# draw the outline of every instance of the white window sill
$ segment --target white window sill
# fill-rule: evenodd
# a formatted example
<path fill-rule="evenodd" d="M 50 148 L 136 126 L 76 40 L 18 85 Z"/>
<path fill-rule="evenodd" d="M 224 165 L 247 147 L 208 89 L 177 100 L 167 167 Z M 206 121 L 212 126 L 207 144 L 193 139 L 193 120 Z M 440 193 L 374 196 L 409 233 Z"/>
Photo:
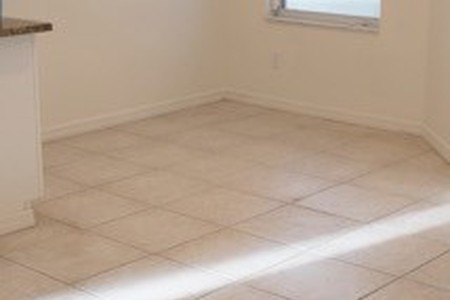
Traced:
<path fill-rule="evenodd" d="M 269 21 L 278 22 L 296 23 L 303 25 L 327 27 L 331 27 L 343 29 L 371 32 L 379 32 L 379 18 L 363 17 L 355 17 L 351 16 L 320 13 L 293 11 L 285 10 L 277 13 L 273 12 L 269 12 L 267 17 Z"/>

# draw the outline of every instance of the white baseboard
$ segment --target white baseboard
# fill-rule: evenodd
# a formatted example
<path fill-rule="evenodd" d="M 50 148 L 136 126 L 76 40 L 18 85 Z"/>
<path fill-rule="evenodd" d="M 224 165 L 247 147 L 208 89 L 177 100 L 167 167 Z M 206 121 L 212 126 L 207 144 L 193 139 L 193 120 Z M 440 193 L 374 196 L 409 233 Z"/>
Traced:
<path fill-rule="evenodd" d="M 33 226 L 35 222 L 33 211 L 30 209 L 19 212 L 15 214 L 11 214 L 7 216 L 0 216 L 0 235 L 6 234 Z"/>
<path fill-rule="evenodd" d="M 226 99 L 247 103 L 284 111 L 293 112 L 359 125 L 383 129 L 401 131 L 423 136 L 437 151 L 450 161 L 450 143 L 448 142 L 428 126 L 413 121 L 389 118 L 381 116 L 366 114 L 338 109 L 334 108 L 322 107 L 269 95 L 265 95 L 254 93 L 229 89 L 230 90 L 221 90 L 198 94 L 176 99 L 170 100 L 112 113 L 65 124 L 45 131 L 43 139 L 48 141 L 83 133 L 94 130 L 110 127 L 123 123 L 137 120 L 172 112 L 196 106 L 215 102 Z"/>
<path fill-rule="evenodd" d="M 236 91 L 230 90 L 225 93 L 224 98 L 228 99 L 285 111 L 295 112 L 318 117 L 354 124 L 377 128 L 391 130 L 401 131 L 416 134 L 422 134 L 422 128 L 420 123 L 412 121 L 389 118 L 382 116 L 373 115 L 332 108 L 316 106 L 313 105 L 269 95 L 264 95 L 242 91 Z"/>
<path fill-rule="evenodd" d="M 83 133 L 104 128 L 106 128 L 128 122 L 147 118 L 188 108 L 219 101 L 223 98 L 224 92 L 221 90 L 187 96 L 182 98 L 168 100 L 121 111 L 118 111 L 98 116 L 64 124 L 44 131 L 43 138 L 44 141 L 50 141 Z"/>
<path fill-rule="evenodd" d="M 441 154 L 444 158 L 450 162 L 450 142 L 448 141 L 434 130 L 428 125 L 424 124 L 426 125 L 423 125 L 423 136 L 432 146 L 435 150 Z"/>

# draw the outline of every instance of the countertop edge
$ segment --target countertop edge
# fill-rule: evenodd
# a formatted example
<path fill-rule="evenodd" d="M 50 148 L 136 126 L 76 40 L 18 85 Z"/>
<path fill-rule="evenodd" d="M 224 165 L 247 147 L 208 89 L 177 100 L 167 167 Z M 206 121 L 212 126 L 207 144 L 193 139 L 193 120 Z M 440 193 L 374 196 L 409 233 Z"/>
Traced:
<path fill-rule="evenodd" d="M 53 29 L 53 24 L 49 22 L 45 22 L 16 18 L 12 18 L 4 17 L 0 19 L 0 37 L 11 37 L 21 35 L 34 34 L 52 31 Z"/>

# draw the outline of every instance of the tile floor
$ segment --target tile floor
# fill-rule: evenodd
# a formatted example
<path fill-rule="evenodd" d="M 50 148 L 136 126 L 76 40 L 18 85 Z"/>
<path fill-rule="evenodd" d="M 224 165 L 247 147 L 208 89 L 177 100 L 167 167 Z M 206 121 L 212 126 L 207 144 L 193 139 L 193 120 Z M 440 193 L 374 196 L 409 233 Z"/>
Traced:
<path fill-rule="evenodd" d="M 450 167 L 422 139 L 410 135 L 366 128 L 226 101 L 220 102 L 49 143 L 44 146 L 45 176 L 45 196 L 36 206 L 38 227 L 0 237 L 0 300 L 153 300 L 196 299 L 203 300 L 450 300 Z"/>

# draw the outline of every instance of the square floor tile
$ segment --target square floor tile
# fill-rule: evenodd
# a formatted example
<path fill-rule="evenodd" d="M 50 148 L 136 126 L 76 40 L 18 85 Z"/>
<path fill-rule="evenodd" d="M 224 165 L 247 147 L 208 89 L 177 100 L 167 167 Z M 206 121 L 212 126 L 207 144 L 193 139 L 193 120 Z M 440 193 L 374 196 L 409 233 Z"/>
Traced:
<path fill-rule="evenodd" d="M 55 290 L 63 288 L 61 283 L 54 280 L 43 275 L 7 261 L 0 258 L 0 299 L 5 300 L 17 300 L 40 299 L 39 297 L 49 293 Z"/>
<path fill-rule="evenodd" d="M 273 209 L 282 205 L 282 203 L 262 198 L 223 189 L 216 189 L 205 191 L 185 197 L 178 201 L 169 204 L 165 207 L 171 210 L 202 219 L 224 225 L 230 225 L 245 220 Z"/>
<path fill-rule="evenodd" d="M 283 121 L 278 118 L 274 118 L 269 115 L 259 115 L 257 116 L 251 117 L 241 120 L 221 124 L 216 128 L 230 132 L 259 138 L 265 137 L 269 137 L 275 135 L 283 133 L 296 129 L 298 125 L 292 122 L 287 121 Z"/>
<path fill-rule="evenodd" d="M 373 244 L 363 245 L 353 250 L 343 251 L 337 255 L 338 259 L 344 261 L 363 266 L 373 269 L 399 276 L 403 275 L 411 271 L 425 263 L 449 250 L 449 246 L 436 241 L 432 241 L 412 236 L 400 236 L 398 237 L 392 237 L 388 240 L 384 241 L 382 240 L 378 242 L 374 239 Z M 343 238 L 334 242 L 342 244 L 351 243 L 351 234 L 347 239 Z M 367 234 L 371 234 L 368 230 Z"/>
<path fill-rule="evenodd" d="M 224 275 L 233 280 L 240 280 L 273 266 L 283 261 L 296 255 L 298 251 L 280 244 L 272 242 L 233 230 L 223 230 L 164 252 L 162 255 L 186 264 L 192 265 Z"/>
<path fill-rule="evenodd" d="M 347 141 L 355 137 L 347 133 L 343 133 L 339 131 L 321 128 L 316 126 L 312 126 L 310 127 L 297 129 L 297 130 L 288 132 L 274 137 L 273 139 L 278 142 L 282 144 L 302 150 L 308 150 L 314 152 L 320 152 L 328 149 L 332 149 L 342 144 Z"/>
<path fill-rule="evenodd" d="M 374 188 L 387 193 L 403 195 L 419 199 L 425 199 L 446 191 L 450 189 L 450 177 L 447 175 L 439 174 L 436 170 L 421 168 L 412 161 L 395 165 L 390 167 L 367 175 L 356 180 L 354 183 L 363 187 Z"/>
<path fill-rule="evenodd" d="M 402 299 L 413 300 L 445 300 L 450 299 L 450 292 L 443 290 L 434 288 L 430 286 L 425 285 L 411 281 L 405 280 L 400 280 L 379 291 L 364 300 L 398 300 Z"/>
<path fill-rule="evenodd" d="M 0 236 L 0 255 L 19 250 L 24 249 L 51 238 L 58 237 L 75 232 L 77 232 L 77 230 L 73 228 L 56 221 L 37 215 L 36 218 L 36 225 L 33 227 L 18 231 L 5 235 Z"/>
<path fill-rule="evenodd" d="M 267 166 L 281 168 L 288 168 L 294 164 L 300 164 L 304 162 L 316 153 L 308 150 L 305 151 L 281 144 L 275 141 L 267 140 L 257 140 L 223 152 L 224 155 L 228 155 L 242 159 L 266 165 Z"/>
<path fill-rule="evenodd" d="M 251 142 L 247 137 L 236 134 L 230 133 L 223 131 L 207 128 L 201 128 L 193 130 L 169 135 L 160 138 L 169 142 L 180 145 L 185 147 L 207 151 L 217 152 L 218 151 L 225 151 L 228 149 L 235 147 Z"/>
<path fill-rule="evenodd" d="M 156 257 L 150 257 L 132 263 L 111 271 L 104 273 L 78 284 L 79 287 L 87 291 L 104 299 L 113 300 L 122 300 L 126 299 L 139 300 L 164 300 L 187 299 L 194 299 L 194 296 L 199 296 L 224 285 L 228 283 L 223 279 L 218 276 L 187 267 L 180 264 Z"/>
<path fill-rule="evenodd" d="M 249 168 L 255 167 L 255 164 L 242 160 L 229 157 L 222 155 L 210 155 L 203 158 L 197 159 L 177 165 L 168 169 L 172 171 L 172 172 L 184 175 L 189 177 L 202 179 L 214 183 L 220 183 L 227 177 L 234 174 L 237 174 Z"/>
<path fill-rule="evenodd" d="M 118 126 L 116 129 L 130 132 L 152 137 L 159 137 L 174 133 L 185 132 L 197 128 L 205 126 L 209 127 L 213 124 L 228 121 L 236 120 L 245 117 L 246 115 L 238 111 L 234 111 L 219 109 L 212 107 L 203 106 L 184 110 L 147 119 Z"/>
<path fill-rule="evenodd" d="M 151 205 L 162 205 L 200 191 L 208 188 L 210 185 L 205 182 L 163 171 L 154 171 L 149 173 L 130 178 L 100 187 L 100 189 L 119 195 L 147 203 Z"/>
<path fill-rule="evenodd" d="M 408 276 L 408 278 L 427 284 L 440 288 L 450 290 L 450 253 L 448 253 L 426 265 L 421 268 Z"/>
<path fill-rule="evenodd" d="M 220 183 L 223 186 L 243 191 L 264 197 L 266 197 L 286 202 L 291 202 L 312 195 L 336 184 L 330 181 L 325 180 L 314 177 L 288 172 L 273 168 L 257 166 L 243 171 L 237 174 L 223 178 Z"/>
<path fill-rule="evenodd" d="M 419 236 L 427 239 L 436 240 L 450 245 L 450 204 L 441 204 L 429 202 L 420 202 L 407 207 L 387 217 L 380 220 L 380 224 L 390 228 L 399 234 L 405 234 Z"/>
<path fill-rule="evenodd" d="M 117 158 L 136 164 L 152 168 L 159 168 L 168 167 L 179 163 L 203 157 L 206 153 L 196 150 L 182 147 L 175 145 L 159 142 L 154 142 L 111 152 L 110 156 Z"/>
<path fill-rule="evenodd" d="M 44 197 L 40 200 L 45 201 L 52 200 L 52 199 L 64 196 L 87 189 L 87 186 L 65 179 L 49 174 L 44 174 Z"/>
<path fill-rule="evenodd" d="M 58 141 L 59 142 L 55 142 L 47 143 L 43 145 L 43 162 L 45 168 L 49 168 L 57 166 L 61 166 L 67 164 L 76 162 L 80 160 L 88 158 L 92 156 L 92 153 L 71 147 L 64 144 Z"/>
<path fill-rule="evenodd" d="M 316 212 L 311 210 L 293 206 L 287 206 L 240 224 L 235 227 L 246 232 L 279 242 L 286 243 L 294 247 L 302 249 L 308 249 L 319 245 L 342 234 L 346 233 L 359 223 L 357 223 L 350 220 Z"/>
<path fill-rule="evenodd" d="M 190 125 L 189 127 L 188 124 L 184 124 L 180 122 L 174 122 L 168 118 L 165 114 L 157 117 L 136 121 L 117 126 L 113 129 L 117 130 L 154 138 L 155 137 L 162 136 L 173 133 L 182 132 L 190 129 Z M 198 126 L 197 124 L 193 127 Z"/>
<path fill-rule="evenodd" d="M 89 294 L 72 288 L 68 286 L 66 286 L 66 287 L 55 290 L 40 296 L 36 298 L 32 298 L 32 300 L 62 300 L 60 299 L 69 300 L 102 300 L 90 294 Z"/>
<path fill-rule="evenodd" d="M 215 124 L 226 122 L 232 122 L 237 120 L 246 118 L 249 114 L 243 111 L 222 109 L 211 105 L 203 105 L 195 107 L 186 109 L 171 113 L 166 115 L 165 118 L 170 121 L 174 123 L 184 124 L 189 128 L 206 127 L 210 127 Z"/>
<path fill-rule="evenodd" d="M 89 190 L 81 193 L 74 194 L 51 201 L 48 201 L 37 206 L 37 211 L 44 215 L 70 224 L 82 228 L 88 228 L 149 208 L 146 205 L 129 199 L 116 196 L 103 192 L 95 190 Z"/>
<path fill-rule="evenodd" d="M 287 261 L 271 270 L 268 270 L 258 278 L 251 281 L 249 285 L 284 296 L 290 299 L 327 300 L 345 299 L 346 300 L 357 300 L 381 287 L 391 281 L 393 277 L 366 269 L 339 262 L 329 260 L 317 261 L 308 257 L 301 257 Z"/>
<path fill-rule="evenodd" d="M 87 133 L 73 137 L 61 140 L 60 142 L 68 145 L 90 151 L 101 152 L 107 152 L 124 148 L 135 146 L 143 143 L 147 140 L 142 137 L 128 133 L 110 129 L 106 129 L 104 130 L 100 130 Z"/>
<path fill-rule="evenodd" d="M 421 139 L 415 136 L 387 133 L 380 134 L 370 134 L 361 138 L 354 140 L 334 148 L 329 152 L 339 155 L 352 159 L 382 164 L 389 164 L 430 150 L 430 146 Z"/>
<path fill-rule="evenodd" d="M 123 264 L 138 259 L 145 254 L 134 249 L 112 241 L 86 233 L 80 232 L 76 233 L 65 234 L 41 241 L 29 247 L 17 250 L 6 254 L 7 258 L 68 283 L 78 281 Z"/>
<path fill-rule="evenodd" d="M 158 252 L 199 237 L 214 231 L 220 228 L 216 225 L 181 215 L 162 210 L 155 209 L 120 219 L 101 226 L 94 230 L 101 234 L 135 246 L 153 253 Z"/>
<path fill-rule="evenodd" d="M 149 171 L 147 170 L 149 169 L 115 159 L 105 157 L 100 155 L 98 156 L 94 156 L 71 164 L 67 164 L 60 167 L 51 168 L 50 174 L 71 180 L 85 185 L 94 186 L 111 182 Z"/>
<path fill-rule="evenodd" d="M 241 286 L 231 286 L 212 293 L 206 296 L 199 299 L 200 300 L 285 300 L 285 298 L 278 297 L 278 296 L 247 287 Z"/>
<path fill-rule="evenodd" d="M 335 155 L 322 153 L 313 156 L 309 156 L 308 159 L 301 161 L 293 161 L 286 169 L 296 172 L 314 176 L 334 181 L 340 181 L 338 182 L 348 181 L 369 173 L 378 169 L 380 167 L 375 164 L 367 162 L 359 161 Z"/>
<path fill-rule="evenodd" d="M 404 197 L 390 195 L 349 185 L 343 185 L 330 189 L 302 200 L 297 203 L 303 206 L 353 219 L 362 222 L 369 222 L 397 211 L 418 201 L 417 200 Z"/>

